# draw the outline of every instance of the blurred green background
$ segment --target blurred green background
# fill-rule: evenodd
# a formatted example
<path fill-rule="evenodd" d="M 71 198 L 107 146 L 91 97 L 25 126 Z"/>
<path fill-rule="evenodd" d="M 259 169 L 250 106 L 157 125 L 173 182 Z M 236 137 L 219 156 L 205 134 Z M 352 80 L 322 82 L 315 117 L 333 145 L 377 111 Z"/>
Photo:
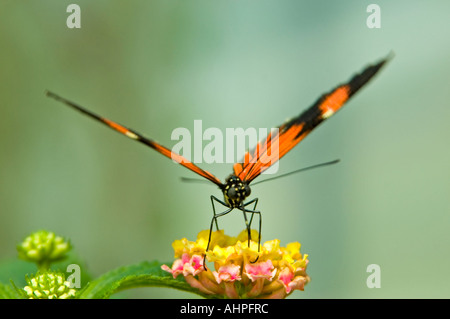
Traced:
<path fill-rule="evenodd" d="M 44 96 L 46 88 L 172 147 L 171 132 L 179 126 L 193 130 L 193 120 L 202 119 L 204 128 L 273 127 L 308 107 L 317 97 L 393 51 L 396 58 L 339 113 L 307 138 L 280 162 L 280 173 L 339 158 L 340 164 L 254 186 L 251 195 L 259 198 L 259 208 L 263 213 L 263 241 L 278 238 L 283 245 L 296 240 L 302 243 L 302 252 L 310 254 L 308 272 L 312 280 L 303 292 L 295 292 L 290 298 L 448 298 L 450 294 L 450 243 L 449 120 L 450 82 L 449 1 L 375 1 L 381 8 L 381 29 L 369 29 L 366 25 L 368 1 L 302 1 L 294 0 L 224 1 L 196 0 L 120 1 L 0 1 L 0 261 L 16 257 L 15 245 L 32 231 L 44 228 L 70 238 L 77 254 L 85 260 L 88 270 L 96 276 L 117 267 L 152 259 L 169 261 L 173 259 L 172 241 L 184 237 L 194 240 L 197 233 L 209 226 L 211 214 L 209 195 L 222 196 L 216 186 L 182 183 L 180 177 L 196 177 L 186 169 Z M 189 298 L 195 296 L 168 289 L 144 288 L 128 292 L 123 296 L 139 298 Z M 241 213 L 232 213 L 220 221 L 229 235 L 237 235 L 244 226 Z M 81 29 L 66 28 L 66 8 L 71 2 L 81 6 Z M 381 266 L 381 288 L 370 289 L 366 286 L 368 264 Z M 223 180 L 232 171 L 232 164 L 198 164 Z"/>

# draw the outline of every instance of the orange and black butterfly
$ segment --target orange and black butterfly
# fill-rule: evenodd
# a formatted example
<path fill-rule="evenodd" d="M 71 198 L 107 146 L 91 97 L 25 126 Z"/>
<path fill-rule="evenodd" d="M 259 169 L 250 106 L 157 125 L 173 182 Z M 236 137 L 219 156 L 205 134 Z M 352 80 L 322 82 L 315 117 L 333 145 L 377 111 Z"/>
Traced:
<path fill-rule="evenodd" d="M 213 217 L 211 221 L 209 240 L 206 250 L 208 250 L 214 222 L 218 230 L 217 219 L 227 214 L 236 208 L 243 212 L 249 239 L 250 242 L 250 229 L 254 214 L 259 215 L 259 230 L 261 230 L 261 214 L 256 209 L 258 198 L 245 202 L 251 192 L 250 185 L 254 179 L 285 155 L 311 132 L 315 127 L 334 114 L 362 87 L 388 62 L 388 58 L 367 67 L 360 73 L 352 77 L 347 83 L 339 85 L 329 92 L 322 95 L 314 104 L 297 116 L 285 122 L 273 133 L 269 133 L 267 137 L 256 146 L 253 151 L 247 151 L 242 162 L 234 164 L 233 173 L 223 182 L 209 172 L 202 169 L 184 157 L 175 153 L 168 148 L 152 140 L 133 130 L 98 115 L 66 99 L 47 91 L 47 95 L 59 101 L 104 124 L 114 130 L 132 139 L 144 144 L 217 185 L 223 194 L 224 202 L 211 195 L 211 200 L 213 208 Z M 214 200 L 228 208 L 224 211 L 216 214 Z M 247 213 L 251 215 L 250 222 L 247 218 Z M 258 248 L 260 245 L 260 234 L 258 240 Z M 253 209 L 247 208 L 253 203 Z M 273 150 L 276 144 L 277 151 Z"/>

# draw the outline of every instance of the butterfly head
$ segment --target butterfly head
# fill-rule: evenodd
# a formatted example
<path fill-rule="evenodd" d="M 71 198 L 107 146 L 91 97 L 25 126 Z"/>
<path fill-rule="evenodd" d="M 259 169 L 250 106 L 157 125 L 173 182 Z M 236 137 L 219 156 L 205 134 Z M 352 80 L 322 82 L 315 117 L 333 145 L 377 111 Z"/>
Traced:
<path fill-rule="evenodd" d="M 250 187 L 249 187 L 248 183 L 244 182 L 238 177 L 235 175 L 230 175 L 226 180 L 223 189 L 224 198 L 226 203 L 231 207 L 235 208 L 240 206 L 246 198 L 250 195 L 251 191 Z"/>

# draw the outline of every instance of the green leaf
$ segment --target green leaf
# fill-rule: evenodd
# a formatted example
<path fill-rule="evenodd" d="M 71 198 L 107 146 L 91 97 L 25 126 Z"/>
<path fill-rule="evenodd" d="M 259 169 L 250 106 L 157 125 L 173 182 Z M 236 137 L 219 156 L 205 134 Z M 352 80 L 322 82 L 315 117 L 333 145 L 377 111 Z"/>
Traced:
<path fill-rule="evenodd" d="M 8 285 L 1 283 L 0 284 L 0 299 L 16 299 L 21 298 L 21 297 L 17 292 L 12 285 Z"/>
<path fill-rule="evenodd" d="M 33 263 L 27 262 L 16 258 L 12 258 L 7 260 L 0 262 L 0 282 L 6 285 L 12 280 L 20 287 L 24 286 L 26 283 L 25 279 L 25 275 L 28 274 L 33 273 L 37 271 L 36 265 Z"/>
<path fill-rule="evenodd" d="M 208 296 L 202 293 L 197 289 L 192 287 L 180 276 L 176 279 L 169 273 L 162 270 L 160 265 L 164 265 L 157 261 L 151 262 L 143 262 L 135 265 L 125 266 L 112 271 L 108 272 L 91 282 L 77 294 L 77 298 L 84 299 L 104 299 L 108 298 L 113 294 L 121 290 L 140 287 L 168 287 L 194 293 L 207 298 Z"/>

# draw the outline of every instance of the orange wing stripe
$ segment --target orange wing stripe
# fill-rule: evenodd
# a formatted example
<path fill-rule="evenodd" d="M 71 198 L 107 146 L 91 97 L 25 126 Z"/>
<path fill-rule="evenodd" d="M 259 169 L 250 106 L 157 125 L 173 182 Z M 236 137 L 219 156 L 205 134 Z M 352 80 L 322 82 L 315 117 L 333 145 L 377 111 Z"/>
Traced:
<path fill-rule="evenodd" d="M 125 135 L 129 132 L 129 130 L 122 126 L 118 124 L 107 119 L 103 119 L 106 124 L 115 130 Z"/>
<path fill-rule="evenodd" d="M 319 107 L 319 108 L 322 112 L 322 116 L 328 117 L 325 115 L 329 114 L 329 116 L 330 116 L 339 110 L 345 103 L 348 100 L 349 96 L 349 90 L 348 86 L 341 86 L 325 98 L 325 99 Z"/>

